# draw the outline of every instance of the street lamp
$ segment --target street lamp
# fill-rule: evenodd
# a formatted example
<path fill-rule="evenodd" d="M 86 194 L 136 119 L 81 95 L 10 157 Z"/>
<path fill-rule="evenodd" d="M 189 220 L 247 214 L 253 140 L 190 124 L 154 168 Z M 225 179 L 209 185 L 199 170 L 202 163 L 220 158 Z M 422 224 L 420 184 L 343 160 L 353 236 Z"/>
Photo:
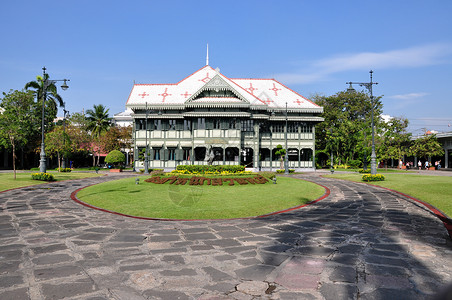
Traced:
<path fill-rule="evenodd" d="M 148 142 L 147 138 L 148 134 L 148 114 L 147 101 L 145 104 L 145 116 L 146 114 L 145 123 L 145 151 L 144 164 L 145 162 L 144 170 L 145 174 L 147 174 L 149 173 L 148 166 Z"/>
<path fill-rule="evenodd" d="M 333 155 L 333 146 L 331 146 L 330 163 L 330 171 L 332 175 L 334 172 Z M 333 129 L 331 128 L 330 127 L 329 131 L 331 135 L 331 140 L 333 139 L 332 132 L 333 134 Z"/>
<path fill-rule="evenodd" d="M 66 137 L 65 136 L 66 119 L 66 115 L 70 114 L 69 113 L 69 111 L 65 109 L 65 101 L 63 104 L 63 111 L 64 115 L 63 120 L 63 145 L 62 162 L 62 169 L 65 169 L 66 167 L 66 163 L 64 155 L 64 150 Z"/>
<path fill-rule="evenodd" d="M 50 85 L 54 84 L 59 81 L 64 81 L 64 82 L 61 86 L 62 89 L 65 90 L 68 88 L 67 81 L 71 81 L 69 79 L 55 80 L 49 80 L 46 76 L 46 69 L 47 68 L 43 67 L 43 94 L 42 98 L 43 102 L 42 107 L 42 140 L 41 144 L 40 163 L 40 172 L 46 173 L 46 164 L 45 143 L 45 135 L 44 131 L 45 121 L 45 105 L 47 94 L 47 89 Z"/>
<path fill-rule="evenodd" d="M 366 83 L 358 82 L 346 82 L 346 84 L 349 84 L 349 89 L 348 87 L 347 92 L 356 92 L 356 91 L 352 86 L 352 84 L 359 84 L 359 85 L 364 87 L 370 92 L 371 106 L 372 106 L 371 111 L 371 117 L 372 137 L 372 143 L 371 164 L 371 174 L 376 176 L 377 172 L 376 158 L 375 147 L 375 143 L 374 122 L 374 100 L 372 88 L 374 84 L 379 84 L 377 83 L 372 81 L 372 76 L 373 72 L 374 71 L 370 70 L 370 82 Z"/>
<path fill-rule="evenodd" d="M 285 170 L 284 174 L 287 175 L 289 174 L 288 165 L 288 157 L 289 153 L 288 148 L 288 140 L 287 136 L 288 130 L 288 116 L 287 101 L 286 103 L 285 120 L 286 124 L 285 136 L 285 147 L 286 151 L 285 156 Z"/>

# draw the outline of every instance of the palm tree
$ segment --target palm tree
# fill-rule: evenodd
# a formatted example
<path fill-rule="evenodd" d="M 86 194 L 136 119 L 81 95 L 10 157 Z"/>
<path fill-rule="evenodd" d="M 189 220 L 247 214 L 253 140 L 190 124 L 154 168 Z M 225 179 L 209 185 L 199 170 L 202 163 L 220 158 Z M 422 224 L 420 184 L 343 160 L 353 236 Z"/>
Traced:
<path fill-rule="evenodd" d="M 97 105 L 93 105 L 93 110 L 89 108 L 86 112 L 88 123 L 88 129 L 91 133 L 93 137 L 98 138 L 102 133 L 106 131 L 111 127 L 112 123 L 112 118 L 109 117 L 108 113 L 109 109 L 107 109 L 101 104 Z"/>
<path fill-rule="evenodd" d="M 46 96 L 48 102 L 47 105 L 52 105 L 52 107 L 56 111 L 58 103 L 60 107 L 65 106 L 62 98 L 57 92 L 57 88 L 54 82 L 50 81 L 48 73 L 44 73 L 44 78 L 41 76 L 37 76 L 37 80 L 26 83 L 25 88 L 26 90 L 33 89 L 38 101 L 42 100 L 44 92 L 44 83 L 47 82 L 46 92 L 47 98 Z"/>
<path fill-rule="evenodd" d="M 44 69 L 43 76 L 37 76 L 35 81 L 31 81 L 25 84 L 25 89 L 27 90 L 32 89 L 37 100 L 35 104 L 34 115 L 30 116 L 34 124 L 33 128 L 41 128 L 42 133 L 41 136 L 41 155 L 44 150 L 44 132 L 48 132 L 52 130 L 53 126 L 53 121 L 57 114 L 58 108 L 57 104 L 63 107 L 64 103 L 61 96 L 57 92 L 57 88 L 55 84 L 55 81 L 49 80 L 49 75 L 45 71 L 45 67 Z M 36 139 L 37 141 L 38 134 L 38 130 L 36 130 Z M 38 115 L 42 112 L 41 116 Z"/>
<path fill-rule="evenodd" d="M 87 130 L 91 132 L 91 135 L 94 141 L 97 139 L 112 126 L 112 118 L 109 117 L 108 113 L 109 109 L 107 109 L 101 104 L 98 105 L 93 105 L 93 110 L 89 108 L 86 112 L 87 116 L 86 118 L 88 122 Z M 94 151 L 94 146 L 93 149 L 93 167 L 96 166 Z M 100 151 L 101 150 L 97 149 L 98 157 L 98 163 L 99 161 Z"/>

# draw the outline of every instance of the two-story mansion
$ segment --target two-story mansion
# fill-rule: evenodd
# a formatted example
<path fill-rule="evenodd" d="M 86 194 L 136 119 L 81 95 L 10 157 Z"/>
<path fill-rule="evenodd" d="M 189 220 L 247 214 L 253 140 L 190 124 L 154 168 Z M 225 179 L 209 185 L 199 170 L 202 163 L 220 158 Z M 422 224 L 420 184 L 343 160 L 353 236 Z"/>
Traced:
<path fill-rule="evenodd" d="M 233 79 L 225 76 L 208 65 L 175 84 L 135 84 L 125 105 L 132 110 L 135 168 L 144 168 L 144 150 L 148 145 L 148 167 L 172 169 L 181 164 L 194 164 L 199 165 L 210 164 L 244 165 L 248 168 L 267 170 L 280 168 L 280 156 L 276 154 L 278 145 L 285 147 L 286 131 L 289 157 L 289 168 L 298 169 L 315 168 L 315 124 L 324 120 L 317 115 L 323 112 L 322 108 L 274 79 Z"/>

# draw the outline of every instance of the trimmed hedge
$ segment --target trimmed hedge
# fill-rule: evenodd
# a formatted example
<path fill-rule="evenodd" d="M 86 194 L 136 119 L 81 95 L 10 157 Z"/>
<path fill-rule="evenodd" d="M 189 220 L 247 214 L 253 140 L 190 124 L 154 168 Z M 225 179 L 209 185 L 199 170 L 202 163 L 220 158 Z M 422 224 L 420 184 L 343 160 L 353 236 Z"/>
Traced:
<path fill-rule="evenodd" d="M 275 171 L 279 174 L 285 173 L 285 170 L 283 169 L 279 169 Z M 288 169 L 289 173 L 293 173 L 296 171 L 293 169 L 289 169 L 289 171 Z"/>
<path fill-rule="evenodd" d="M 185 174 L 191 174 L 220 173 L 225 172 L 233 174 L 238 173 L 244 172 L 245 171 L 245 167 L 240 165 L 178 165 L 176 169 L 177 171 L 181 171 Z"/>
<path fill-rule="evenodd" d="M 385 177 L 383 175 L 379 174 L 374 175 L 368 174 L 366 174 L 362 176 L 362 181 L 370 182 L 371 181 L 384 181 L 385 179 Z"/>
<path fill-rule="evenodd" d="M 364 174 L 370 174 L 371 170 L 370 172 L 370 169 L 364 170 L 365 169 L 361 169 L 357 172 Z"/>
<path fill-rule="evenodd" d="M 258 175 L 259 176 L 243 178 L 239 177 L 235 178 L 223 178 L 219 177 L 215 178 L 210 178 L 194 176 L 190 178 L 174 176 L 168 177 L 164 177 L 156 176 L 146 179 L 145 182 L 153 183 L 158 184 L 164 184 L 166 183 L 178 185 L 184 185 L 187 183 L 190 185 L 202 185 L 223 186 L 225 182 L 230 186 L 234 186 L 236 181 L 239 185 L 256 184 L 264 184 L 268 182 L 268 179 L 262 176 Z"/>
<path fill-rule="evenodd" d="M 70 168 L 57 168 L 56 171 L 63 172 L 70 172 L 73 170 Z"/>
<path fill-rule="evenodd" d="M 32 178 L 32 180 L 51 181 L 55 181 L 54 175 L 49 173 L 45 173 L 41 172 L 42 173 L 33 173 L 31 174 Z"/>

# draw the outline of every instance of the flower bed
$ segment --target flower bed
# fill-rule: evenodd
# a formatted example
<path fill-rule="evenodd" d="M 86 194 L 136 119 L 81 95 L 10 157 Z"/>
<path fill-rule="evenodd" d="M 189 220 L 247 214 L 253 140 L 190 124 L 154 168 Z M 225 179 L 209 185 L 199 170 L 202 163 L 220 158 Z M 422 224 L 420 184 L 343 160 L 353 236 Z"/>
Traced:
<path fill-rule="evenodd" d="M 370 182 L 371 181 L 384 181 L 385 179 L 385 177 L 383 175 L 379 174 L 374 175 L 368 174 L 366 174 L 362 176 L 362 181 Z"/>
<path fill-rule="evenodd" d="M 146 179 L 145 182 L 160 184 L 164 184 L 166 183 L 178 185 L 184 185 L 188 183 L 190 185 L 204 185 L 221 186 L 228 181 L 228 186 L 234 186 L 236 181 L 239 185 L 256 184 L 264 184 L 268 182 L 268 179 L 264 177 L 259 175 L 254 177 L 247 177 L 225 178 L 211 178 L 196 176 L 190 178 L 186 177 L 180 177 L 176 176 L 164 177 L 156 176 Z"/>
<path fill-rule="evenodd" d="M 176 169 L 173 173 L 184 174 L 209 174 L 222 175 L 239 174 L 245 172 L 245 167 L 240 165 L 178 165 Z"/>
<path fill-rule="evenodd" d="M 32 178 L 32 180 L 51 181 L 55 181 L 54 175 L 53 174 L 41 172 L 42 173 L 33 173 L 31 174 Z"/>

